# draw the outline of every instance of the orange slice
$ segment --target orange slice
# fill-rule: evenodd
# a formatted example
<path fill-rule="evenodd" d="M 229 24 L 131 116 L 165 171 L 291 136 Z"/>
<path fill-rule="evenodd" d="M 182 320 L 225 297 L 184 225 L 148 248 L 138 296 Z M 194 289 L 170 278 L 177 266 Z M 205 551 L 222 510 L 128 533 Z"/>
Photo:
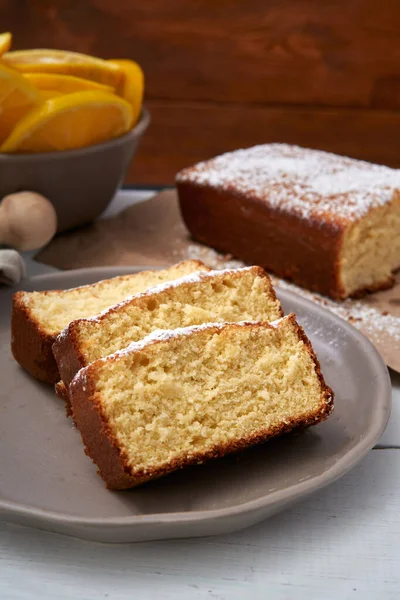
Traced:
<path fill-rule="evenodd" d="M 53 73 L 25 73 L 24 76 L 37 88 L 42 91 L 46 90 L 59 92 L 64 94 L 69 93 L 74 93 L 80 91 L 101 91 L 109 93 L 113 93 L 115 88 L 86 79 L 69 75 L 65 75 Z"/>
<path fill-rule="evenodd" d="M 68 51 L 49 49 L 34 49 L 30 50 L 25 50 L 8 52 L 3 55 L 2 59 L 7 66 L 26 73 L 55 73 L 75 76 L 91 80 L 114 87 L 120 86 L 123 79 L 123 74 L 121 69 L 117 65 L 101 59 L 83 54 Z"/>
<path fill-rule="evenodd" d="M 132 104 L 134 119 L 134 123 L 136 123 L 140 116 L 142 106 L 144 89 L 144 75 L 140 66 L 135 61 L 124 59 L 115 59 L 107 61 L 120 67 L 124 74 L 124 80 L 118 91 L 122 97 Z"/>
<path fill-rule="evenodd" d="M 0 144 L 6 139 L 18 121 L 26 115 L 31 109 L 40 104 L 41 100 L 39 91 L 27 80 L 19 73 L 0 64 Z"/>
<path fill-rule="evenodd" d="M 12 35 L 10 32 L 0 33 L 0 56 L 1 56 L 9 50 L 11 46 L 12 40 Z"/>
<path fill-rule="evenodd" d="M 62 92 L 60 92 L 56 90 L 38 90 L 40 91 L 40 95 L 43 101 L 53 98 L 63 95 Z"/>
<path fill-rule="evenodd" d="M 40 106 L 32 111 L 23 119 L 19 122 L 9 137 L 0 148 L 0 152 L 15 153 L 31 153 L 70 150 L 99 143 L 121 135 L 128 131 L 132 125 L 132 107 L 128 102 L 113 94 L 95 91 L 89 91 L 63 95 L 47 100 Z"/>

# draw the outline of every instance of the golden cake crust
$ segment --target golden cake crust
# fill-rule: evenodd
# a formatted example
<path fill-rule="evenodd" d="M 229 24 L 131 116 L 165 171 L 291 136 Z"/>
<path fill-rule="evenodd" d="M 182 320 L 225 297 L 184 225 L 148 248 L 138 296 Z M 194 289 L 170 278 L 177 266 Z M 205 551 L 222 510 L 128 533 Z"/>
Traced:
<path fill-rule="evenodd" d="M 72 416 L 71 404 L 70 401 L 69 392 L 67 387 L 64 383 L 63 381 L 59 381 L 59 382 L 55 384 L 54 389 L 57 396 L 59 398 L 65 403 L 66 416 L 67 418 L 71 416 Z"/>
<path fill-rule="evenodd" d="M 211 450 L 180 459 L 173 460 L 167 465 L 144 471 L 137 470 L 133 473 L 126 456 L 120 449 L 95 391 L 94 383 L 98 366 L 103 360 L 113 361 L 118 359 L 118 353 L 95 362 L 80 371 L 74 379 L 70 387 L 70 393 L 73 417 L 80 431 L 85 448 L 85 452 L 99 468 L 98 472 L 104 480 L 108 488 L 114 490 L 121 490 L 130 488 L 180 469 L 239 451 L 295 429 L 311 426 L 323 421 L 329 416 L 333 409 L 333 392 L 326 384 L 313 348 L 303 329 L 296 322 L 294 314 L 288 316 L 296 325 L 297 333 L 311 357 L 321 386 L 323 402 L 317 411 L 311 412 L 300 419 L 292 419 L 277 426 L 259 431 L 250 436 L 243 437 L 227 444 L 222 444 Z M 252 323 L 240 324 L 230 323 L 209 329 L 223 335 L 226 329 L 243 327 L 252 328 L 261 326 L 273 327 L 267 323 Z M 146 349 L 151 345 L 159 344 L 163 340 L 153 340 L 146 345 Z"/>
<path fill-rule="evenodd" d="M 301 286 L 337 299 L 344 297 L 344 291 L 340 286 L 338 260 L 343 230 L 341 224 L 327 223 L 323 226 L 316 227 L 310 222 L 299 223 L 298 218 L 294 215 L 283 214 L 252 198 L 243 197 L 234 191 L 223 191 L 187 182 L 177 182 L 177 186 L 182 217 L 193 238 L 223 253 L 229 253 L 247 263 L 254 263 L 279 276 L 295 282 Z M 305 243 L 292 242 L 298 238 L 303 239 Z"/>
<path fill-rule="evenodd" d="M 51 384 L 57 383 L 59 379 L 58 368 L 52 352 L 52 347 L 57 336 L 46 332 L 32 316 L 29 307 L 23 302 L 24 292 L 17 292 L 13 298 L 12 316 L 11 325 L 11 351 L 16 361 L 35 378 L 41 381 Z"/>
<path fill-rule="evenodd" d="M 40 322 L 33 316 L 32 311 L 28 304 L 25 302 L 26 292 L 20 291 L 14 294 L 13 299 L 11 326 L 11 351 L 16 361 L 35 378 L 46 383 L 54 385 L 61 379 L 53 353 L 52 348 L 59 332 L 54 333 L 50 333 L 43 328 Z M 185 261 L 193 265 L 193 272 L 198 267 L 199 269 L 210 270 L 201 261 Z M 63 294 L 65 290 L 51 290 L 50 294 Z M 184 264 L 180 262 L 177 266 Z M 86 288 L 91 286 L 83 286 Z M 92 284 L 95 286 L 99 284 Z"/>
<path fill-rule="evenodd" d="M 58 336 L 53 346 L 53 351 L 62 381 L 68 386 L 71 382 L 78 371 L 87 365 L 86 360 L 81 351 L 78 336 L 79 325 L 82 320 L 77 320 L 70 323 L 68 327 Z M 133 297 L 127 302 L 112 307 L 106 312 L 97 317 L 96 321 L 100 324 L 106 319 L 108 314 L 113 313 L 117 313 L 123 305 L 132 304 L 140 307 L 146 310 L 149 297 L 155 293 L 151 290 L 137 296 Z M 246 270 L 252 270 L 255 275 L 264 279 L 270 300 L 277 303 L 277 309 L 279 313 L 276 318 L 283 315 L 282 309 L 277 299 L 275 291 L 268 275 L 260 266 L 253 266 Z M 171 284 L 171 291 L 166 290 L 172 297 L 174 286 L 174 281 L 169 284 L 165 284 L 165 289 Z M 240 276 L 240 270 L 232 270 L 232 277 Z M 189 286 L 193 283 L 181 283 L 180 286 Z M 217 272 L 222 275 L 225 271 Z"/>

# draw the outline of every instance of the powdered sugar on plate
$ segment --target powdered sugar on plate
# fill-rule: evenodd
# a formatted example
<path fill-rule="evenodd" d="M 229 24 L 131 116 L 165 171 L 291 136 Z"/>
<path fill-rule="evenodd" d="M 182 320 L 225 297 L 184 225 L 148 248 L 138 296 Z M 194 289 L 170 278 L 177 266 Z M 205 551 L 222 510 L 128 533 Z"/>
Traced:
<path fill-rule="evenodd" d="M 233 269 L 242 268 L 246 266 L 243 262 L 237 259 L 234 259 L 232 255 L 228 254 L 223 255 L 208 247 L 193 243 L 188 246 L 185 252 L 188 258 L 195 260 L 199 260 L 203 262 L 208 266 L 214 269 Z"/>
<path fill-rule="evenodd" d="M 315 293 L 306 290 L 288 282 L 271 275 L 271 279 L 274 286 L 289 290 L 323 306 L 335 314 L 351 323 L 357 328 L 374 336 L 380 333 L 388 335 L 396 341 L 400 343 L 400 318 L 389 314 L 385 314 L 372 307 L 368 306 L 361 301 L 349 299 L 339 303 Z"/>
<path fill-rule="evenodd" d="M 305 219 L 352 221 L 362 218 L 370 209 L 389 203 L 392 199 L 395 191 L 400 191 L 400 170 L 352 159 L 321 151 L 307 149 L 285 144 L 265 144 L 224 154 L 208 161 L 202 162 L 178 173 L 177 182 L 190 182 L 246 196 L 263 202 L 269 206 L 298 216 Z"/>

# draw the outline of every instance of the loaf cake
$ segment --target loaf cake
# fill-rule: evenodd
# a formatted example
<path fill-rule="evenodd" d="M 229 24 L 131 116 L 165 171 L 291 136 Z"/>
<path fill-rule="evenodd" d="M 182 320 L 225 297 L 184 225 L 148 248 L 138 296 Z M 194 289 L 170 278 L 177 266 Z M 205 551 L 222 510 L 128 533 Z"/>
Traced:
<path fill-rule="evenodd" d="M 292 314 L 272 323 L 241 323 L 207 324 L 169 331 L 154 332 L 147 338 L 103 359 L 98 360 L 78 372 L 70 387 L 73 414 L 87 452 L 99 468 L 99 472 L 110 489 L 119 490 L 129 488 L 184 467 L 240 450 L 301 426 L 313 425 L 327 418 L 333 407 L 333 393 L 325 384 L 319 365 L 309 341 Z"/>
<path fill-rule="evenodd" d="M 143 338 L 156 329 L 172 329 L 209 322 L 253 320 L 272 321 L 282 316 L 282 310 L 269 278 L 261 267 L 254 266 L 242 269 L 204 272 L 199 272 L 153 288 L 105 311 L 97 317 L 72 321 L 57 338 L 53 346 L 53 351 L 62 381 L 68 386 L 79 369 L 128 345 Z"/>
<path fill-rule="evenodd" d="M 229 253 L 251 264 L 258 264 L 279 276 L 291 280 L 304 287 L 336 299 L 340 299 L 390 287 L 393 283 L 393 272 L 400 267 L 400 171 L 324 152 L 282 144 L 266 144 L 225 154 L 181 171 L 176 179 L 182 216 L 190 232 L 194 238 L 220 251 Z"/>
<path fill-rule="evenodd" d="M 162 282 L 170 281 L 197 271 L 209 269 L 199 261 L 186 261 L 164 270 L 156 271 L 149 271 L 117 277 L 89 285 L 67 290 L 57 290 L 38 292 L 17 292 L 13 299 L 11 348 L 14 357 L 23 368 L 36 378 L 48 383 L 56 383 L 60 379 L 52 351 L 52 346 L 58 334 L 73 320 L 94 315 L 134 294 L 139 293 Z"/>

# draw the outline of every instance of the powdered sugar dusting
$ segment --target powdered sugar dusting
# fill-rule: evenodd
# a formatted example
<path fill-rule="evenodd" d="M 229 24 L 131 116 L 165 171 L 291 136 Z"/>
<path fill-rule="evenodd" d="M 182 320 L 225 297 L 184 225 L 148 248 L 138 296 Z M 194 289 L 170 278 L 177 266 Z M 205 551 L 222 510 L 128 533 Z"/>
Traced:
<path fill-rule="evenodd" d="M 244 266 L 240 269 L 225 268 L 221 270 L 201 271 L 195 272 L 177 279 L 159 284 L 147 290 L 142 295 L 156 294 L 178 286 L 185 283 L 200 283 L 221 275 L 237 273 L 239 271 L 249 271 L 253 268 L 250 266 Z"/>
<path fill-rule="evenodd" d="M 68 326 L 64 328 L 56 338 L 56 343 L 60 343 L 64 342 L 67 338 L 69 334 L 69 325 L 66 325 Z"/>
<path fill-rule="evenodd" d="M 190 182 L 246 196 L 264 202 L 269 206 L 290 213 L 295 214 L 304 219 L 353 221 L 362 217 L 372 208 L 386 204 L 392 200 L 394 192 L 400 190 L 400 170 L 356 160 L 321 151 L 302 148 L 285 144 L 267 144 L 227 153 L 182 171 L 177 176 L 177 182 Z"/>
<path fill-rule="evenodd" d="M 315 293 L 304 289 L 274 276 L 270 275 L 273 285 L 279 288 L 286 289 L 321 305 L 338 316 L 348 321 L 368 335 L 375 338 L 384 335 L 390 336 L 395 342 L 400 343 L 400 318 L 389 314 L 385 314 L 373 307 L 367 305 L 360 301 L 349 299 L 339 303 Z"/>
<path fill-rule="evenodd" d="M 192 334 L 193 333 L 213 328 L 217 328 L 219 330 L 223 329 L 226 325 L 226 323 L 205 323 L 198 325 L 165 330 L 157 329 L 141 340 L 130 344 L 127 347 L 117 351 L 109 356 L 101 360 L 105 361 L 113 357 L 126 355 L 142 350 L 147 346 L 155 342 L 164 342 L 175 338 L 184 337 Z"/>
<path fill-rule="evenodd" d="M 189 244 L 185 251 L 188 257 L 205 262 L 210 267 L 214 269 L 235 269 L 242 268 L 245 266 L 244 262 L 233 258 L 233 256 L 229 254 L 221 254 L 211 248 L 197 244 Z"/>
<path fill-rule="evenodd" d="M 69 387 L 70 389 L 76 385 L 77 384 L 81 383 L 83 391 L 85 391 L 88 389 L 87 374 L 87 368 L 85 367 L 79 370 L 74 377 Z"/>

